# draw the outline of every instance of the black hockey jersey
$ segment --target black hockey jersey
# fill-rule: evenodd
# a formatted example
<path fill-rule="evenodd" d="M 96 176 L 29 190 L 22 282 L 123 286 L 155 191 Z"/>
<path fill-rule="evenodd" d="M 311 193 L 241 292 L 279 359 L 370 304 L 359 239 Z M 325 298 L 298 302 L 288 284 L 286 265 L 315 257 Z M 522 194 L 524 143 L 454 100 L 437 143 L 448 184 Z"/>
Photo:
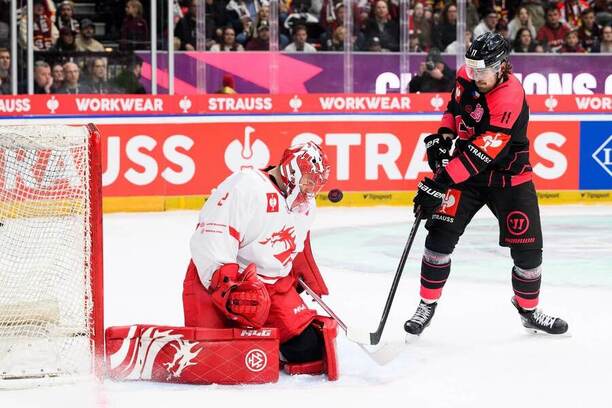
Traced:
<path fill-rule="evenodd" d="M 444 170 L 454 185 L 468 180 L 479 185 L 498 187 L 509 187 L 529 181 L 532 177 L 532 168 L 529 161 L 529 141 L 527 137 L 527 128 L 529 117 L 529 110 L 522 85 L 511 73 L 508 79 L 485 94 L 480 93 L 474 81 L 468 78 L 464 66 L 458 72 L 455 86 L 441 123 L 440 133 L 452 133 L 457 136 L 453 156 Z"/>

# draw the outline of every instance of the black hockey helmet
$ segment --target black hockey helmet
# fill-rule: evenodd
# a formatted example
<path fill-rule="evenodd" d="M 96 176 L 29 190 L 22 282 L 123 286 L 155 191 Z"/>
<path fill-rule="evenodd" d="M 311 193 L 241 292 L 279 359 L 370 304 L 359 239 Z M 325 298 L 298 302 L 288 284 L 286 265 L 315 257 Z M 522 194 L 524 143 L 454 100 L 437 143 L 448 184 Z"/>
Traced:
<path fill-rule="evenodd" d="M 507 42 L 499 33 L 487 32 L 476 38 L 466 52 L 465 57 L 466 59 L 475 60 L 483 60 L 486 67 L 492 66 L 507 60 L 510 49 Z"/>
<path fill-rule="evenodd" d="M 488 69 L 489 70 L 498 71 L 501 63 L 507 61 L 510 49 L 508 43 L 499 33 L 487 32 L 476 38 L 466 52 L 465 59 L 467 70 L 469 75 L 475 71 Z"/>

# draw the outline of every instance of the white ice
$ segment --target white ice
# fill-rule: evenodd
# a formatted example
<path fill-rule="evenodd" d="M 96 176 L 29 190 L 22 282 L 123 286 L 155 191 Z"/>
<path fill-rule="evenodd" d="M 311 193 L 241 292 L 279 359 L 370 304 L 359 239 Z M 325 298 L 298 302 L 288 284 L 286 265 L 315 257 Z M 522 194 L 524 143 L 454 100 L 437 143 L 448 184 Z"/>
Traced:
<path fill-rule="evenodd" d="M 509 250 L 499 247 L 496 222 L 488 210 L 482 210 L 469 227 L 453 255 L 452 271 L 432 324 L 418 340 L 406 346 L 402 354 L 388 366 L 378 366 L 354 344 L 341 335 L 338 340 L 341 379 L 330 383 L 324 377 L 284 376 L 275 384 L 243 386 L 194 386 L 136 382 L 70 385 L 21 391 L 0 391 L 0 407 L 206 407 L 229 406 L 269 407 L 456 407 L 612 407 L 612 317 L 612 206 L 542 207 L 545 248 L 541 305 L 545 311 L 564 317 L 570 324 L 571 338 L 526 334 L 510 301 L 511 294 Z M 105 306 L 106 326 L 139 323 L 182 325 L 181 291 L 183 275 L 189 258 L 188 240 L 196 222 L 196 211 L 106 215 L 104 220 Z M 374 331 L 413 218 L 409 208 L 372 208 L 323 208 L 319 212 L 313 234 L 314 253 L 330 287 L 329 305 L 350 325 Z M 390 342 L 403 340 L 402 323 L 413 313 L 418 302 L 419 270 L 425 232 L 421 228 L 409 258 L 383 339 Z"/>

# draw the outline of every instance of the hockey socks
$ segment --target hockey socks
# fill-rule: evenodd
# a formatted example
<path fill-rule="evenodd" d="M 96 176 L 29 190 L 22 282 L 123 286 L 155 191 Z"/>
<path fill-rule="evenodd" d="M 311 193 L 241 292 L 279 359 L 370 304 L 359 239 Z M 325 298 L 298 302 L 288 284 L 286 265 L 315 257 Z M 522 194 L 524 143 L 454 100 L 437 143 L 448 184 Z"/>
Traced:
<path fill-rule="evenodd" d="M 514 291 L 516 302 L 522 309 L 532 310 L 536 308 L 538 304 L 539 293 L 541 284 L 541 276 L 539 267 L 534 269 L 528 270 L 521 269 L 515 266 L 512 271 L 512 286 Z"/>
<path fill-rule="evenodd" d="M 443 288 L 450 273 L 450 255 L 437 253 L 432 251 L 426 250 L 422 260 L 421 271 L 421 282 L 420 295 L 426 303 L 431 303 L 436 301 L 440 298 Z"/>

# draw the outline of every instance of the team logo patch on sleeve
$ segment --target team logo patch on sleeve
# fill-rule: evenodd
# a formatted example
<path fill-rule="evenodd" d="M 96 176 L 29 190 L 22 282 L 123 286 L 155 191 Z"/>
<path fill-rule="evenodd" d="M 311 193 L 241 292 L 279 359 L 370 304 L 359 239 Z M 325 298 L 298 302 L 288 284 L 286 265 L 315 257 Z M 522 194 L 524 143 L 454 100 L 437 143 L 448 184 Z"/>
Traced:
<path fill-rule="evenodd" d="M 275 213 L 279 211 L 279 201 L 277 193 L 271 192 L 273 193 L 267 193 L 267 212 L 270 213 Z"/>
<path fill-rule="evenodd" d="M 474 140 L 473 144 L 488 155 L 489 157 L 494 158 L 498 155 L 508 142 L 510 138 L 508 134 L 500 133 L 486 132 L 485 134 L 479 137 Z"/>

